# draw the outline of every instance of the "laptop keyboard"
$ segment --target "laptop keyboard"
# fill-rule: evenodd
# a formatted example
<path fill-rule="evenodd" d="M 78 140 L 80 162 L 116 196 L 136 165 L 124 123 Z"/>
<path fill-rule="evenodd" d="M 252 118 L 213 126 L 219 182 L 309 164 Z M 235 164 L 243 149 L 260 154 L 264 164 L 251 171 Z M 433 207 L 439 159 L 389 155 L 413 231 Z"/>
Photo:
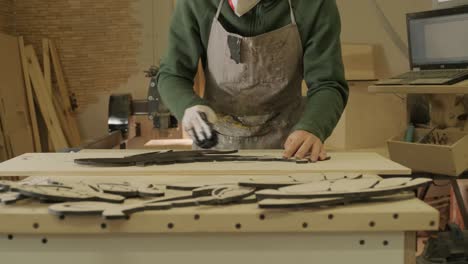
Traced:
<path fill-rule="evenodd" d="M 425 78 L 432 79 L 445 79 L 454 78 L 458 76 L 459 75 L 468 74 L 468 70 L 466 69 L 452 69 L 448 70 L 430 70 L 416 71 L 408 72 L 404 74 L 397 76 L 391 79 L 427 79 Z"/>
<path fill-rule="evenodd" d="M 454 84 L 461 81 L 468 79 L 468 69 L 445 69 L 443 70 L 432 70 L 414 71 L 405 73 L 395 77 L 377 82 L 376 85 L 405 85 L 403 84 L 412 85 L 445 85 Z"/>

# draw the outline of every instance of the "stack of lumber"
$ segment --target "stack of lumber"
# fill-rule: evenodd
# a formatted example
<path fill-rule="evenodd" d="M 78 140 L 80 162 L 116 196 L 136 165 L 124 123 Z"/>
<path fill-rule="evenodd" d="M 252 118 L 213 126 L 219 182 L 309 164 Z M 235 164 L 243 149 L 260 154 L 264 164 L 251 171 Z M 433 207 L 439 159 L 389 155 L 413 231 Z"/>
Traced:
<path fill-rule="evenodd" d="M 49 151 L 56 151 L 66 148 L 79 146 L 81 140 L 67 85 L 62 70 L 57 50 L 53 42 L 47 39 L 43 39 L 43 57 L 41 65 L 32 45 L 25 45 L 22 37 L 16 37 L 0 33 L 0 82 L 0 161 L 12 158 L 25 153 Z"/>

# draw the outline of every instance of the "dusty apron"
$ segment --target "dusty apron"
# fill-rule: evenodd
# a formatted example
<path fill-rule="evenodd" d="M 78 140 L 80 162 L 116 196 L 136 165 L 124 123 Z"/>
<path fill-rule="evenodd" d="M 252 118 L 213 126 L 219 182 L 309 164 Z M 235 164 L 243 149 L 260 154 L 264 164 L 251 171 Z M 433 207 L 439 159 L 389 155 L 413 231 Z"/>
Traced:
<path fill-rule="evenodd" d="M 254 37 L 245 37 L 228 32 L 218 20 L 225 0 L 221 0 L 212 25 L 207 52 L 206 83 L 205 98 L 220 118 L 214 128 L 219 132 L 219 144 L 216 149 L 281 149 L 293 126 L 297 123 L 302 112 L 303 104 L 301 93 L 301 86 L 303 78 L 303 49 L 299 32 L 291 4 L 289 0 L 291 19 L 291 24 L 270 32 Z"/>

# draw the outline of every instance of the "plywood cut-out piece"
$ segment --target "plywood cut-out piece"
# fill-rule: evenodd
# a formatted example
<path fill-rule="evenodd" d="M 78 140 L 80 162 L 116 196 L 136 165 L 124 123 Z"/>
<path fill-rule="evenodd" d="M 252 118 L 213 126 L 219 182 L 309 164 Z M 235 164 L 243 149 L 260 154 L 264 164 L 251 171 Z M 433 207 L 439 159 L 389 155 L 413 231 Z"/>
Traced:
<path fill-rule="evenodd" d="M 124 202 L 125 198 L 122 196 L 104 193 L 92 188 L 88 185 L 84 183 L 79 183 L 68 185 L 58 184 L 36 184 L 36 185 L 5 181 L 0 181 L 0 185 L 6 190 L 19 193 L 23 196 L 50 202 L 80 201 L 102 201 L 116 203 Z"/>
<path fill-rule="evenodd" d="M 76 201 L 85 200 L 91 198 L 85 193 L 77 192 L 67 187 L 59 186 L 55 186 L 52 188 L 49 186 L 22 186 L 14 190 L 22 194 L 27 196 L 45 200 L 52 201 L 68 201 L 72 200 Z"/>
<path fill-rule="evenodd" d="M 358 203 L 363 204 L 368 204 L 382 202 L 392 202 L 406 200 L 414 198 L 414 194 L 410 193 L 402 193 L 404 194 L 392 195 L 388 196 L 370 197 L 336 197 L 326 198 L 304 199 L 265 199 L 258 202 L 259 207 L 263 209 L 292 209 L 296 208 L 298 209 L 315 208 L 354 204 Z"/>
<path fill-rule="evenodd" d="M 113 166 L 117 167 L 138 166 L 167 165 L 186 163 L 228 162 L 284 162 L 300 164 L 307 164 L 312 163 L 308 160 L 304 160 L 286 159 L 282 157 L 262 156 L 256 156 L 238 155 L 238 150 L 192 150 L 188 151 L 169 151 L 140 154 L 119 158 L 90 158 L 76 159 L 75 163 L 82 165 L 102 167 L 106 167 Z"/>
<path fill-rule="evenodd" d="M 24 196 L 36 198 L 42 200 L 54 202 L 77 201 L 102 201 L 115 203 L 119 203 L 123 202 L 125 198 L 121 196 L 116 195 L 97 192 L 89 190 L 83 191 L 79 189 L 73 188 L 66 186 L 22 186 L 16 190 Z"/>
<path fill-rule="evenodd" d="M 165 195 L 165 186 L 150 184 L 146 184 L 144 185 L 138 186 L 138 195 L 141 197 L 161 197 Z"/>
<path fill-rule="evenodd" d="M 127 183 L 97 183 L 96 187 L 106 193 L 114 194 L 123 196 L 127 198 L 138 197 L 160 197 L 165 195 L 165 187 L 151 184 L 141 185 L 142 186 L 137 186 Z"/>
<path fill-rule="evenodd" d="M 233 185 L 237 185 L 237 182 L 232 181 L 228 181 L 221 179 L 222 180 L 217 179 L 213 179 L 211 180 L 203 180 L 178 182 L 170 183 L 166 185 L 166 188 L 170 190 L 188 191 L 192 191 L 196 189 L 205 187 L 219 185 L 217 186 Z"/>
<path fill-rule="evenodd" d="M 107 208 L 113 207 L 118 205 L 101 202 L 70 202 L 68 203 L 64 203 L 56 204 L 49 206 L 49 212 L 52 214 L 61 216 L 62 215 L 100 215 Z"/>
<path fill-rule="evenodd" d="M 256 188 L 257 189 L 276 189 L 293 185 L 304 184 L 306 183 L 320 181 L 325 179 L 324 175 L 320 173 L 312 173 L 308 175 L 298 175 L 283 177 L 276 176 L 272 177 L 259 177 L 251 179 L 244 181 L 240 181 L 238 184 L 239 186 Z"/>
<path fill-rule="evenodd" d="M 195 197 L 200 197 L 207 196 L 212 194 L 214 190 L 225 188 L 235 187 L 237 185 L 233 184 L 226 184 L 222 185 L 210 185 L 197 188 L 192 191 L 192 195 Z"/>
<path fill-rule="evenodd" d="M 70 92 L 66 83 L 60 60 L 57 49 L 54 42 L 52 40 L 48 40 L 48 44 L 50 48 L 50 54 L 57 83 L 58 88 L 57 93 L 57 97 L 56 101 L 60 102 L 59 106 L 63 113 L 64 119 L 64 123 L 67 127 L 68 134 L 67 135 L 71 146 L 79 146 L 81 143 L 81 138 L 78 125 L 76 118 L 74 114 L 74 110 L 71 104 L 70 99 Z"/>
<path fill-rule="evenodd" d="M 167 210 L 173 208 L 173 202 L 176 202 L 176 206 L 182 207 L 184 202 L 190 204 L 189 206 L 193 206 L 193 197 L 189 194 L 181 194 L 176 196 L 161 198 L 153 199 L 148 201 L 127 205 L 113 207 L 107 208 L 102 212 L 102 216 L 106 219 L 123 219 L 127 218 L 130 214 L 138 212 L 154 210 Z"/>
<path fill-rule="evenodd" d="M 162 202 L 148 204 L 140 203 L 132 205 L 128 205 L 108 207 L 104 208 L 102 214 L 103 218 L 110 220 L 127 219 L 129 215 L 138 212 L 153 210 L 168 210 L 172 208 L 172 203 L 169 201 L 160 201 Z"/>
<path fill-rule="evenodd" d="M 237 203 L 234 204 L 256 204 L 258 201 L 256 196 L 254 195 L 250 195 L 252 196 L 249 196 L 241 200 L 235 202 Z"/>
<path fill-rule="evenodd" d="M 292 180 L 278 181 L 272 180 L 270 181 L 244 181 L 238 182 L 239 186 L 245 187 L 249 187 L 259 189 L 275 189 L 289 186 L 294 185 L 302 184 L 305 182 L 299 182 Z"/>
<path fill-rule="evenodd" d="M 356 192 L 362 190 L 373 188 L 380 181 L 377 179 L 371 179 L 367 178 L 365 179 L 347 180 L 335 181 L 331 186 L 331 192 Z"/>
<path fill-rule="evenodd" d="M 203 197 L 198 199 L 198 203 L 205 205 L 224 205 L 233 203 L 238 202 L 244 199 L 253 195 L 256 189 L 254 188 L 235 186 L 229 187 L 221 187 L 217 189 L 213 190 L 212 195 L 207 197 Z"/>
<path fill-rule="evenodd" d="M 26 197 L 16 192 L 9 192 L 5 193 L 1 193 L 0 196 L 0 202 L 7 205 L 13 204 L 21 200 L 26 199 Z"/>
<path fill-rule="evenodd" d="M 33 89 L 31 85 L 31 81 L 29 75 L 29 69 L 26 57 L 25 50 L 24 39 L 22 36 L 18 38 L 22 66 L 24 82 L 25 84 L 27 102 L 31 124 L 32 134 L 33 134 L 34 150 L 39 153 L 42 149 L 36 112 L 36 109 L 34 101 Z"/>
<path fill-rule="evenodd" d="M 288 187 L 280 188 L 279 191 L 281 192 L 294 194 L 298 194 L 316 192 L 324 192 L 330 190 L 332 183 L 333 182 L 327 181 L 319 181 L 321 182 L 316 182 L 298 185 Z"/>
<path fill-rule="evenodd" d="M 319 198 L 342 197 L 374 197 L 391 195 L 413 190 L 426 185 L 433 181 L 430 179 L 419 178 L 410 181 L 404 185 L 391 186 L 384 188 L 380 188 L 376 189 L 372 188 L 355 191 L 332 191 L 333 185 L 332 183 L 329 189 L 316 191 L 318 188 L 313 185 L 309 185 L 310 190 L 308 193 L 304 186 L 285 187 L 288 188 L 297 188 L 292 190 L 290 189 L 288 193 L 281 189 L 279 190 L 267 190 L 257 191 L 256 195 L 258 199 L 266 199 L 270 198 L 275 199 L 310 199 Z"/>
<path fill-rule="evenodd" d="M 334 198 L 328 198 L 306 199 L 265 199 L 258 202 L 259 207 L 263 209 L 284 209 L 305 208 L 315 208 L 325 206 L 341 205 L 349 201 L 350 199 L 342 197 L 336 197 Z"/>
<path fill-rule="evenodd" d="M 413 180 L 410 178 L 390 178 L 379 181 L 379 182 L 375 187 L 374 185 L 374 189 L 386 188 L 391 187 L 402 186 L 408 184 L 408 183 Z"/>
<path fill-rule="evenodd" d="M 131 204 L 115 205 L 104 203 L 89 203 L 85 202 L 71 203 L 64 203 L 50 206 L 49 211 L 54 214 L 60 215 L 73 214 L 75 215 L 80 214 L 85 215 L 96 214 L 100 214 L 106 219 L 126 219 L 130 214 L 138 212 L 154 210 L 166 210 L 174 208 L 203 205 L 225 205 L 235 203 L 251 203 L 256 202 L 255 194 L 255 188 L 240 187 L 236 185 L 230 186 L 222 186 L 212 190 L 211 195 L 204 197 L 195 197 L 190 194 L 182 194 L 174 197 L 160 198 L 142 202 L 138 202 Z"/>
<path fill-rule="evenodd" d="M 64 134 L 61 128 L 59 119 L 57 115 L 51 95 L 48 91 L 36 54 L 32 46 L 26 46 L 25 49 L 29 72 L 37 102 L 38 102 L 39 108 L 46 124 L 50 137 L 53 144 L 54 148 L 58 150 L 68 148 L 69 146 L 66 139 Z"/>
<path fill-rule="evenodd" d="M 35 148 L 32 131 L 25 85 L 22 69 L 21 60 L 20 49 L 17 37 L 12 36 L 0 33 L 0 115 L 5 145 L 10 158 L 26 153 L 34 152 Z"/>
<path fill-rule="evenodd" d="M 196 189 L 202 188 L 210 185 L 210 183 L 206 182 L 198 182 L 200 183 L 194 182 L 189 182 L 185 183 L 179 183 L 169 184 L 165 187 L 168 189 L 173 190 L 188 191 L 192 191 Z"/>
<path fill-rule="evenodd" d="M 80 202 L 74 202 L 57 204 L 49 206 L 49 212 L 56 215 L 101 215 L 107 219 L 126 219 L 130 214 L 143 211 L 152 210 L 167 210 L 172 208 L 172 202 L 193 199 L 193 198 L 189 193 L 170 197 L 153 199 L 145 202 L 137 202 L 133 204 L 113 205 L 113 204 L 98 202 L 100 203 Z M 177 205 L 181 206 L 182 202 Z"/>

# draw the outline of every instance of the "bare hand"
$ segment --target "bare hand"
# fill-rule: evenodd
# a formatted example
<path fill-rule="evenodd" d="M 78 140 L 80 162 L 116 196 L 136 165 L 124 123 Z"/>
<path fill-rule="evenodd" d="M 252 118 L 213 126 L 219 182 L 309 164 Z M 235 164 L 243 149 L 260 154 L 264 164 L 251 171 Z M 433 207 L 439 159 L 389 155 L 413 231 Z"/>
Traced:
<path fill-rule="evenodd" d="M 292 133 L 288 138 L 285 143 L 285 150 L 283 154 L 284 158 L 290 158 L 294 157 L 298 159 L 303 159 L 308 158 L 312 161 L 315 162 L 319 160 L 323 160 L 327 159 L 327 155 L 324 149 L 324 145 L 320 139 L 311 133 L 301 130 L 299 130 Z"/>

